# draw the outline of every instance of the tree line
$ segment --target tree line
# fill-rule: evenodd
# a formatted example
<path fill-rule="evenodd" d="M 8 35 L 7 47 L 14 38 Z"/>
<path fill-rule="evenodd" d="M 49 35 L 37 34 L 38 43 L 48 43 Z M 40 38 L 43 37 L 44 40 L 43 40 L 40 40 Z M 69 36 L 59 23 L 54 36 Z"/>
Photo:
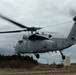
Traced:
<path fill-rule="evenodd" d="M 33 57 L 25 56 L 20 56 L 20 57 L 17 55 L 8 56 L 0 55 L 0 68 L 23 68 L 28 69 L 32 68 L 37 65 L 38 65 L 38 64 L 37 60 L 33 59 Z"/>

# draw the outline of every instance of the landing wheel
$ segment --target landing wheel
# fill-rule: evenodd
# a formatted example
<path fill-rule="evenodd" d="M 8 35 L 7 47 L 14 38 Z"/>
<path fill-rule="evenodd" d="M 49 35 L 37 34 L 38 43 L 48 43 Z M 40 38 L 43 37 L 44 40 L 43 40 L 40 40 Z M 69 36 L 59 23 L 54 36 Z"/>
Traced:
<path fill-rule="evenodd" d="M 63 54 L 62 59 L 65 60 L 65 56 Z"/>
<path fill-rule="evenodd" d="M 39 54 L 35 54 L 36 58 L 39 59 L 40 55 Z"/>
<path fill-rule="evenodd" d="M 63 54 L 61 50 L 60 53 L 62 57 L 63 60 L 65 60 L 65 56 Z"/>

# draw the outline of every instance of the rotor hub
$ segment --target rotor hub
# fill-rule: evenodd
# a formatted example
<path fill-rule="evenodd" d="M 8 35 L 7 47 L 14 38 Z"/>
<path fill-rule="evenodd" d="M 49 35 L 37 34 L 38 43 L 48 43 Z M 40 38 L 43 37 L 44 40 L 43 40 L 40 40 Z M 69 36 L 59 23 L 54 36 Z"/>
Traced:
<path fill-rule="evenodd" d="M 76 21 L 76 16 L 72 19 L 75 21 Z"/>

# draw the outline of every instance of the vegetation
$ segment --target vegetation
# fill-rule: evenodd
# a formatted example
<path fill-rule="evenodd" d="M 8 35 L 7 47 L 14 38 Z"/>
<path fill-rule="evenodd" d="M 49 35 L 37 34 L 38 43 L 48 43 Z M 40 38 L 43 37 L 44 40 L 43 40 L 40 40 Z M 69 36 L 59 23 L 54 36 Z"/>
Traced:
<path fill-rule="evenodd" d="M 38 62 L 31 57 L 27 56 L 20 56 L 20 57 L 17 55 L 8 56 L 0 55 L 0 68 L 22 68 L 29 69 L 35 66 L 36 65 L 38 65 Z"/>
<path fill-rule="evenodd" d="M 63 64 L 59 64 L 55 66 L 58 68 L 63 68 L 65 66 Z"/>

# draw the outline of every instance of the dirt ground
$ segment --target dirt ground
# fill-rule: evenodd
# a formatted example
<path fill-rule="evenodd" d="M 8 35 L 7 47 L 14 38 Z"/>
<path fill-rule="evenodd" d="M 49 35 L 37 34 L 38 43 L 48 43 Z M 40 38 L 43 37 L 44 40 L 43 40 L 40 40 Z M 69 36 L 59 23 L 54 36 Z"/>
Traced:
<path fill-rule="evenodd" d="M 0 75 L 76 75 L 76 71 L 72 71 L 62 70 L 50 71 L 52 70 L 47 70 L 43 71 L 45 70 L 40 71 L 36 70 L 32 70 L 20 69 L 11 69 L 7 68 L 5 69 L 0 69 Z"/>

